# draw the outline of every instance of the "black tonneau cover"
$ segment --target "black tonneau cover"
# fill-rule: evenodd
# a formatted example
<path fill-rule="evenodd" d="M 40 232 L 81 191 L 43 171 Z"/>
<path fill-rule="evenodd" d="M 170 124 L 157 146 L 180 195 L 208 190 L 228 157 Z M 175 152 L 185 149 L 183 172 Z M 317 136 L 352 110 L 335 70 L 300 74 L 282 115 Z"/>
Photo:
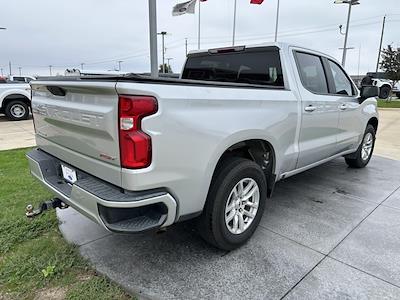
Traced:
<path fill-rule="evenodd" d="M 272 86 L 241 83 L 219 82 L 209 81 L 191 80 L 187 79 L 165 78 L 154 78 L 149 76 L 141 75 L 133 73 L 122 75 L 116 75 L 108 76 L 110 75 L 82 76 L 64 76 L 42 77 L 36 81 L 50 81 L 54 82 L 61 81 L 105 81 L 128 82 L 133 82 L 153 84 L 181 85 L 200 86 L 222 87 L 233 88 L 247 88 L 268 89 L 283 90 L 286 88 L 282 87 Z"/>

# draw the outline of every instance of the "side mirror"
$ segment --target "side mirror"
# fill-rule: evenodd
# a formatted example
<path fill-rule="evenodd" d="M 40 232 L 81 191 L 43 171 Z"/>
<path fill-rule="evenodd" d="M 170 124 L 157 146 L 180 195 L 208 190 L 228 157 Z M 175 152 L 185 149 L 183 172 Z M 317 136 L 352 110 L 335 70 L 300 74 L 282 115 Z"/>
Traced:
<path fill-rule="evenodd" d="M 370 98 L 374 97 L 378 97 L 379 93 L 379 88 L 376 86 L 372 86 L 373 85 L 369 86 L 363 86 L 361 87 L 360 96 L 360 103 L 361 103 L 367 99 Z"/>

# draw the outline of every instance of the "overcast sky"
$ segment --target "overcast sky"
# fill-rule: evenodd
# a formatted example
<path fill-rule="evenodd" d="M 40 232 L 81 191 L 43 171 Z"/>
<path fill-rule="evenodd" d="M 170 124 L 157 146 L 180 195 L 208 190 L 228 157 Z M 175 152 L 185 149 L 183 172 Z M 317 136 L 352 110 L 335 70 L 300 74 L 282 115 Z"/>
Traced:
<path fill-rule="evenodd" d="M 0 26 L 8 29 L 0 31 L 0 66 L 3 70 L 4 74 L 8 74 L 8 61 L 12 62 L 13 74 L 19 74 L 18 67 L 22 67 L 22 73 L 49 75 L 49 65 L 53 65 L 53 72 L 63 74 L 66 67 L 79 67 L 80 63 L 85 63 L 85 69 L 108 70 L 116 68 L 118 60 L 122 60 L 122 71 L 142 72 L 150 70 L 148 26 L 148 0 L 28 0 L 8 1 L 2 0 L 0 15 Z M 326 52 L 340 60 L 344 37 L 339 34 L 338 24 L 345 25 L 348 5 L 335 5 L 332 0 L 281 0 L 280 31 L 279 40 L 305 46 Z M 384 45 L 392 43 L 396 46 L 400 45 L 400 0 L 360 0 L 361 4 L 353 7 L 348 45 L 356 48 L 349 51 L 346 69 L 353 74 L 358 74 L 359 48 L 361 47 L 360 74 L 375 70 L 383 15 L 388 15 L 384 40 Z M 158 31 L 166 31 L 170 34 L 166 37 L 167 57 L 173 58 L 171 65 L 175 72 L 180 72 L 185 56 L 185 38 L 188 38 L 189 49 L 197 49 L 197 14 L 175 17 L 171 15 L 172 8 L 179 0 L 158 0 Z M 265 0 L 262 5 L 249 5 L 250 0 L 237 0 L 238 6 L 236 44 L 250 44 L 272 41 L 275 27 L 276 0 Z M 209 0 L 202 3 L 201 16 L 202 48 L 218 47 L 231 45 L 234 0 Z M 159 59 L 161 60 L 161 38 L 159 38 Z"/>

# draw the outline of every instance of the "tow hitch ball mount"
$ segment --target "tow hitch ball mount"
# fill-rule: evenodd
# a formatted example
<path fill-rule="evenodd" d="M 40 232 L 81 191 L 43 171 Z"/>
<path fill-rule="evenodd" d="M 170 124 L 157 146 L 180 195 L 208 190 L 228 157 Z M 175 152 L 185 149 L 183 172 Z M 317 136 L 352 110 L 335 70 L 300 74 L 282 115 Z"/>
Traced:
<path fill-rule="evenodd" d="M 25 213 L 28 218 L 33 218 L 39 215 L 45 211 L 48 210 L 57 208 L 64 209 L 68 208 L 69 206 L 57 198 L 54 198 L 54 199 L 47 201 L 44 202 L 39 205 L 37 209 L 34 209 L 33 205 L 29 204 L 26 208 L 26 213 Z"/>

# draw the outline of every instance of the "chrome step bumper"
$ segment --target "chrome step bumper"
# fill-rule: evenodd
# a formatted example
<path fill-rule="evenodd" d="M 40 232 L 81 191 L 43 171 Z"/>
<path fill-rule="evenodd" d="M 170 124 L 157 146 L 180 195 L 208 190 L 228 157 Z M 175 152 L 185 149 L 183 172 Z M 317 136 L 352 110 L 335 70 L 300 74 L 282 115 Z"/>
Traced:
<path fill-rule="evenodd" d="M 175 199 L 168 193 L 160 189 L 139 192 L 125 191 L 120 188 L 106 182 L 80 170 L 77 168 L 61 161 L 55 157 L 39 149 L 31 150 L 27 155 L 32 175 L 36 177 L 41 183 L 55 194 L 63 201 L 84 215 L 111 231 L 117 232 L 134 233 L 157 228 L 169 226 L 175 222 L 177 206 Z M 77 173 L 78 180 L 72 185 L 63 179 L 61 171 L 61 163 L 72 167 Z"/>

